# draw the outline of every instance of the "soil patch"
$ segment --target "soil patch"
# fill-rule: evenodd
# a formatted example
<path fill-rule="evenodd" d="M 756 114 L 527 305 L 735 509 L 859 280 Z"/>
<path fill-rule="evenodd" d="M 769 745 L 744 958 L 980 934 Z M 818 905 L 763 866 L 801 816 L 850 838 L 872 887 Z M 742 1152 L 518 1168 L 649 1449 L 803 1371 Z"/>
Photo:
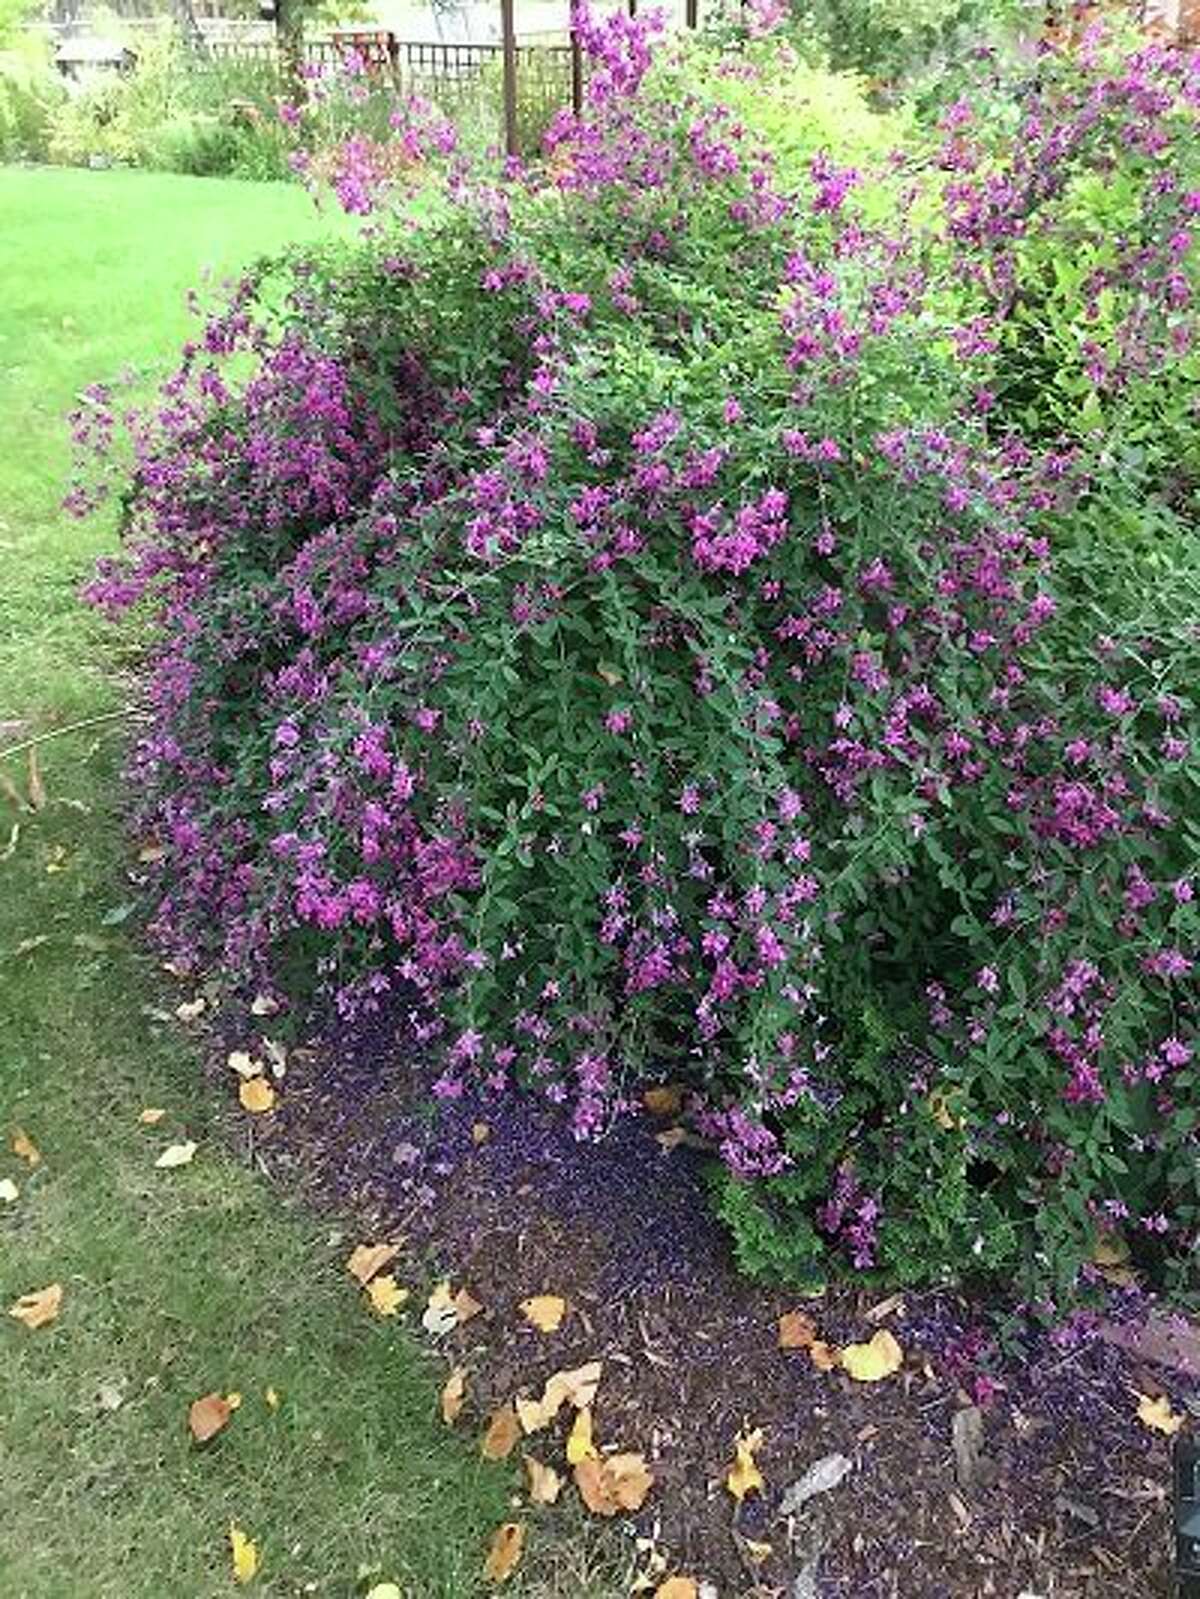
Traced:
<path fill-rule="evenodd" d="M 819 1599 L 1019 1599 L 1149 1599 L 1170 1593 L 1170 1443 L 1136 1420 L 1137 1393 L 1169 1396 L 1176 1410 L 1200 1416 L 1200 1385 L 1188 1370 L 1149 1361 L 1144 1343 L 1094 1319 L 999 1350 L 986 1309 L 947 1292 L 898 1295 L 890 1306 L 843 1287 L 812 1300 L 749 1282 L 735 1271 L 725 1234 L 707 1204 L 704 1154 L 682 1143 L 666 1151 L 657 1139 L 665 1123 L 633 1114 L 595 1144 L 576 1143 L 552 1108 L 515 1094 L 431 1110 L 426 1076 L 392 1045 L 294 1054 L 278 1111 L 253 1123 L 262 1162 L 315 1202 L 350 1214 L 361 1238 L 405 1237 L 402 1281 L 448 1275 L 485 1309 L 440 1341 L 449 1362 L 469 1369 L 469 1397 L 459 1427 L 481 1429 L 490 1410 L 522 1393 L 535 1398 L 551 1372 L 601 1358 L 605 1371 L 593 1412 L 599 1443 L 644 1452 L 657 1481 L 643 1511 L 621 1525 L 667 1553 L 670 1569 L 711 1581 L 720 1597 L 812 1595 Z M 904 1348 L 900 1373 L 872 1386 L 815 1367 L 806 1351 L 778 1348 L 778 1316 L 800 1307 L 832 1346 L 866 1339 L 885 1325 Z M 742 1429 L 763 1428 L 758 1460 L 767 1488 L 737 1506 L 723 1485 Z M 787 1487 L 833 1453 L 852 1463 L 843 1479 L 790 1516 L 780 1510 Z M 524 1322 L 518 1303 L 539 1292 L 564 1295 L 571 1308 L 559 1332 L 546 1336 Z M 564 1472 L 565 1420 L 525 1441 L 529 1452 Z"/>

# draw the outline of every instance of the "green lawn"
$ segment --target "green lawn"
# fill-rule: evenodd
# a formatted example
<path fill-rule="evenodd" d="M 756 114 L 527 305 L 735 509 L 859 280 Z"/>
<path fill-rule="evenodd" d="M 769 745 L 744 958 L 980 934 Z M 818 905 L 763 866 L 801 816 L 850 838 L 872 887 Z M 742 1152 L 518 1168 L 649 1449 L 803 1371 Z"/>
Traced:
<path fill-rule="evenodd" d="M 48 742 L 42 750 L 47 804 L 33 815 L 0 798 L 0 1171 L 21 1187 L 18 1201 L 0 1205 L 0 1308 L 55 1280 L 66 1290 L 58 1322 L 35 1332 L 0 1314 L 0 1593 L 7 1599 L 194 1599 L 234 1592 L 226 1534 L 232 1519 L 260 1544 L 263 1568 L 250 1593 L 351 1597 L 388 1578 L 410 1599 L 464 1599 L 476 1593 L 487 1536 L 510 1512 L 516 1474 L 481 1463 L 469 1441 L 447 1433 L 436 1416 L 436 1373 L 401 1326 L 369 1316 L 341 1267 L 351 1241 L 329 1236 L 338 1220 L 304 1217 L 219 1142 L 215 1106 L 178 1026 L 161 1021 L 164 996 L 154 962 L 128 933 L 124 846 L 115 820 L 123 726 L 117 721 Z M 84 385 L 132 367 L 144 380 L 166 371 L 188 324 L 182 296 L 206 265 L 221 271 L 321 225 L 298 189 L 143 174 L 0 170 L 0 751 L 22 737 L 118 707 L 124 661 L 119 638 L 78 606 L 75 592 L 97 552 L 112 542 L 111 522 L 79 527 L 57 510 L 69 456 L 63 416 Z M 561 1533 L 534 1529 L 526 1579 L 505 1591 L 579 1598 L 604 1592 L 560 1509 Z M 187 1404 L 211 1389 L 245 1396 L 225 1433 L 204 1451 L 188 1442 Z M 191 1167 L 157 1171 L 155 1156 L 183 1136 L 200 1144 Z M 14 1126 L 29 1132 L 44 1157 L 32 1171 L 8 1149 Z M 160 1127 L 138 1124 L 144 1106 L 170 1109 Z M 23 762 L 9 758 L 0 769 L 23 783 Z"/>

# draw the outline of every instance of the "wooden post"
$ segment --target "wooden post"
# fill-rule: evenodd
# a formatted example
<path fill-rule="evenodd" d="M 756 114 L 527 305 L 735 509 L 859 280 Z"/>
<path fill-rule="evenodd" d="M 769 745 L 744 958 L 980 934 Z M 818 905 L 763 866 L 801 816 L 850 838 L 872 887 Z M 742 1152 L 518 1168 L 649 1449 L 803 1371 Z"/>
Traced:
<path fill-rule="evenodd" d="M 695 30 L 698 26 L 698 0 L 686 0 L 685 7 L 685 16 L 686 26 L 690 29 Z"/>
<path fill-rule="evenodd" d="M 571 51 L 571 84 L 572 110 L 576 117 L 581 116 L 583 104 L 583 66 L 581 45 L 577 29 L 573 26 L 570 33 Z"/>
<path fill-rule="evenodd" d="M 517 115 L 517 65 L 514 14 L 514 0 L 500 0 L 503 60 L 503 93 L 505 153 L 508 158 L 516 158 L 519 154 Z"/>
<path fill-rule="evenodd" d="M 628 0 L 628 14 L 630 18 L 635 18 L 637 15 L 637 0 Z"/>

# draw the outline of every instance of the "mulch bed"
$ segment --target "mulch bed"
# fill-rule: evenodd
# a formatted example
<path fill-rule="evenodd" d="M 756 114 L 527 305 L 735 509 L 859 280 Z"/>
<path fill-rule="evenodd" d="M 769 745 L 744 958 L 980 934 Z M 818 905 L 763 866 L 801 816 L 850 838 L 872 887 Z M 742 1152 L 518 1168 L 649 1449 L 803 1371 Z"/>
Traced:
<path fill-rule="evenodd" d="M 381 1038 L 369 1046 L 294 1052 L 277 1111 L 250 1124 L 263 1165 L 318 1204 L 352 1216 L 359 1239 L 406 1238 L 399 1276 L 416 1287 L 442 1273 L 469 1290 L 485 1310 L 440 1341 L 451 1362 L 469 1368 L 469 1402 L 458 1427 L 481 1430 L 488 1411 L 522 1392 L 536 1397 L 551 1372 L 601 1358 L 605 1369 L 594 1411 L 598 1440 L 645 1453 L 657 1480 L 645 1507 L 622 1530 L 655 1540 L 674 1569 L 710 1581 L 721 1599 L 953 1599 L 993 1595 L 1006 1599 L 1147 1599 L 1171 1593 L 1170 1443 L 1135 1419 L 1136 1393 L 1168 1394 L 1176 1409 L 1200 1416 L 1195 1330 L 1180 1322 L 1165 1365 L 1160 1344 L 1119 1348 L 1105 1323 L 1028 1336 L 1021 1348 L 999 1356 L 987 1307 L 944 1293 L 908 1294 L 879 1314 L 873 1297 L 840 1287 L 811 1302 L 739 1277 L 705 1196 L 705 1154 L 682 1144 L 666 1152 L 656 1139 L 664 1123 L 632 1115 L 596 1144 L 577 1144 L 549 1106 L 515 1095 L 431 1111 L 426 1079 L 410 1053 Z M 903 1371 L 873 1386 L 815 1368 L 806 1353 L 778 1348 L 777 1317 L 803 1307 L 831 1345 L 863 1340 L 885 1324 L 906 1352 Z M 853 1462 L 846 1479 L 790 1518 L 778 1514 L 782 1492 L 816 1462 L 837 1451 Z M 768 1487 L 737 1507 L 723 1484 L 742 1428 L 764 1429 L 758 1460 Z M 952 1442 L 954 1415 L 978 1400 L 983 1414 L 984 1461 L 973 1481 L 961 1479 Z M 542 1335 L 520 1317 L 519 1301 L 538 1292 L 565 1295 L 572 1309 L 558 1333 Z M 563 1423 L 528 1440 L 529 1451 L 563 1471 Z"/>

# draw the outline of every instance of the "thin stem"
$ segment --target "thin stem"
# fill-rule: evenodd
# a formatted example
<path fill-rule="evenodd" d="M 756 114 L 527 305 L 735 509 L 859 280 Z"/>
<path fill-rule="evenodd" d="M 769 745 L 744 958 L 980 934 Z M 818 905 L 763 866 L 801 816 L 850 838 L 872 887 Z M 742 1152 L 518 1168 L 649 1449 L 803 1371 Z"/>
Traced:
<path fill-rule="evenodd" d="M 133 707 L 127 707 L 122 709 L 94 716 L 32 736 L 7 748 L 0 750 L 0 760 L 23 753 L 50 740 L 136 714 Z"/>

